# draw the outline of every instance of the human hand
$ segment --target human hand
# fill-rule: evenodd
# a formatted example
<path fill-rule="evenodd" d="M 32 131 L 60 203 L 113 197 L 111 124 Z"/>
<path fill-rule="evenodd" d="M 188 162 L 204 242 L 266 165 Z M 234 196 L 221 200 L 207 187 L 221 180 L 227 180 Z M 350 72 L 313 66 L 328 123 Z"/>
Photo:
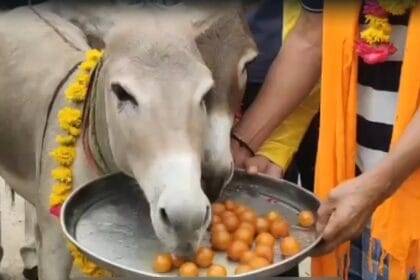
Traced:
<path fill-rule="evenodd" d="M 231 140 L 231 150 L 235 167 L 245 169 L 245 164 L 246 160 L 247 160 L 253 156 L 252 152 L 241 144 L 238 140 L 237 140 L 233 138 Z"/>
<path fill-rule="evenodd" d="M 232 137 L 231 144 L 231 148 L 234 162 L 236 167 L 241 168 L 246 170 L 248 174 L 256 174 L 261 173 L 277 178 L 283 178 L 283 169 L 264 156 L 256 155 L 255 157 L 249 149 L 243 146 L 240 142 L 233 138 Z"/>
<path fill-rule="evenodd" d="M 387 176 L 381 176 L 377 173 L 371 174 L 366 173 L 358 177 L 343 183 L 334 189 L 330 194 L 327 200 L 323 202 L 318 210 L 318 217 L 316 227 L 318 232 L 323 232 L 323 241 L 316 249 L 313 255 L 323 255 L 333 250 L 344 242 L 351 240 L 359 236 L 368 222 L 376 207 L 386 199 L 385 194 L 390 181 L 387 180 Z"/>
<path fill-rule="evenodd" d="M 248 174 L 255 174 L 262 173 L 269 176 L 276 178 L 282 178 L 284 174 L 283 168 L 282 168 L 274 163 L 266 157 L 260 155 L 256 155 L 256 156 L 246 159 L 244 164 L 246 170 Z"/>

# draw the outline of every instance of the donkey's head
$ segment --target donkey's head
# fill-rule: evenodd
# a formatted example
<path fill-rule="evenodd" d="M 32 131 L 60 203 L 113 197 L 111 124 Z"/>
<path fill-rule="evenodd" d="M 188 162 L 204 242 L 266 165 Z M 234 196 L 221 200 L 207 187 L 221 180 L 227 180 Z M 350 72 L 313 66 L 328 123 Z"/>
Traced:
<path fill-rule="evenodd" d="M 216 199 L 224 185 L 230 180 L 233 170 L 233 161 L 230 148 L 230 135 L 234 120 L 234 114 L 239 111 L 247 79 L 246 65 L 257 56 L 257 47 L 244 21 L 239 7 L 233 2 L 228 5 L 220 0 L 221 3 L 211 3 L 217 14 L 197 23 L 207 25 L 206 29 L 197 35 L 196 39 L 197 45 L 204 60 L 212 72 L 215 84 L 210 93 L 206 97 L 206 102 L 208 118 L 207 140 L 205 146 L 205 155 L 203 163 L 203 176 L 205 180 L 206 192 L 211 200 Z"/>
<path fill-rule="evenodd" d="M 151 218 L 157 237 L 171 250 L 185 255 L 194 252 L 209 223 L 211 214 L 209 201 L 201 187 L 201 164 L 207 125 L 206 109 L 204 100 L 206 95 L 213 86 L 212 74 L 202 61 L 199 52 L 195 49 L 194 40 L 185 36 L 169 34 L 157 26 L 148 30 L 140 29 L 135 26 L 125 26 L 112 29 L 106 40 L 106 56 L 101 73 L 100 82 L 105 92 L 105 105 L 110 145 L 116 165 L 126 173 L 136 178 L 150 204 Z"/>
<path fill-rule="evenodd" d="M 255 46 L 240 17 L 236 4 L 228 5 L 227 1 L 211 1 L 185 0 L 183 5 L 177 5 L 172 8 L 149 9 L 146 5 L 115 5 L 96 0 L 86 1 L 65 1 L 67 6 L 61 8 L 62 16 L 66 17 L 80 27 L 91 42 L 106 46 L 105 59 L 100 76 L 99 91 L 105 94 L 105 112 L 112 155 L 119 169 L 136 178 L 150 203 L 151 217 L 156 234 L 169 248 L 183 254 L 191 254 L 196 247 L 210 220 L 209 202 L 202 189 L 201 180 L 203 170 L 206 190 L 212 199 L 216 197 L 232 171 L 232 160 L 229 144 L 233 113 L 242 93 L 246 78 L 245 64 L 256 55 Z"/>

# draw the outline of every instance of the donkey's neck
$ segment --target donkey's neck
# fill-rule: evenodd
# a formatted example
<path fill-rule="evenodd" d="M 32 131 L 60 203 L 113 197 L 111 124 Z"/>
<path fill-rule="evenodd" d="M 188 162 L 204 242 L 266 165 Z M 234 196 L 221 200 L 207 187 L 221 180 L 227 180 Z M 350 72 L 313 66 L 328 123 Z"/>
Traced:
<path fill-rule="evenodd" d="M 105 174 L 119 171 L 115 163 L 110 145 L 108 127 L 106 119 L 105 93 L 101 76 L 102 67 L 99 65 L 94 74 L 90 87 L 89 99 L 86 105 L 86 126 L 84 138 L 84 142 L 85 152 L 90 159 L 96 166 L 100 174 Z"/>

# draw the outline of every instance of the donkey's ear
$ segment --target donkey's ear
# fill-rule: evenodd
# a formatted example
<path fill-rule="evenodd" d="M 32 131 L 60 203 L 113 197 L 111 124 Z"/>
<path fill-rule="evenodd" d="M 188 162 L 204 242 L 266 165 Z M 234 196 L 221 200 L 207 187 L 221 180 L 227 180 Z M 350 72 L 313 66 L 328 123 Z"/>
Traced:
<path fill-rule="evenodd" d="M 187 10 L 188 17 L 193 28 L 196 36 L 204 33 L 218 22 L 223 14 L 228 14 L 232 12 L 241 8 L 242 5 L 240 0 L 222 1 L 194 0 L 185 0 L 183 3 Z"/>
<path fill-rule="evenodd" d="M 106 30 L 109 30 L 112 24 L 108 23 L 103 20 L 95 19 L 94 17 L 88 18 L 81 16 L 78 17 L 71 17 L 69 20 L 75 25 L 80 28 L 85 35 L 87 40 L 88 45 L 92 48 L 101 49 L 105 48 L 105 43 L 104 39 Z"/>
<path fill-rule="evenodd" d="M 88 4 L 80 0 L 76 1 L 57 1 L 53 1 L 53 12 L 63 18 L 70 22 L 75 26 L 80 29 L 85 36 L 88 44 L 91 48 L 96 48 L 101 49 L 105 47 L 104 39 L 107 33 L 112 28 L 113 22 L 107 17 L 102 15 L 98 16 L 97 8 L 92 4 Z M 112 0 L 104 1 L 107 4 L 112 3 Z"/>
<path fill-rule="evenodd" d="M 193 20 L 192 23 L 193 28 L 195 37 L 196 36 L 200 36 L 199 35 L 204 33 L 212 27 L 215 21 L 212 17 L 207 17 L 209 18 Z"/>
<path fill-rule="evenodd" d="M 89 33 L 87 34 L 86 35 L 87 41 L 90 47 L 96 49 L 104 49 L 105 47 L 105 43 L 103 39 L 103 36 L 101 36 L 98 34 L 93 33 Z"/>
<path fill-rule="evenodd" d="M 219 9 L 218 13 L 213 15 L 211 21 L 206 21 L 207 25 L 205 29 L 200 29 L 201 33 L 197 34 L 195 40 L 199 51 L 208 68 L 212 71 L 215 81 L 215 92 L 208 102 L 215 104 L 209 104 L 209 109 L 216 105 L 222 105 L 221 99 L 225 100 L 242 87 L 238 84 L 243 78 L 246 64 L 255 58 L 257 54 L 257 48 L 243 14 L 242 6 L 236 6 L 229 9 Z"/>

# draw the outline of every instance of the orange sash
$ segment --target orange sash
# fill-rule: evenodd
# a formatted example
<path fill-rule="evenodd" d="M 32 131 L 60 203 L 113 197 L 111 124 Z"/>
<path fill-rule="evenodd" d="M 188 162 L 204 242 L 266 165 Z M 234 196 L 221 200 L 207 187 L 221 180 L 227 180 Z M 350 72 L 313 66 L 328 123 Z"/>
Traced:
<path fill-rule="evenodd" d="M 358 57 L 355 52 L 355 44 L 359 31 L 359 14 L 362 1 L 354 0 L 342 1 L 326 0 L 324 6 L 323 49 L 320 134 L 317 159 L 315 192 L 322 199 L 326 198 L 331 190 L 341 182 L 354 177 L 355 171 L 356 147 L 357 74 Z M 373 238 L 380 240 L 385 254 L 390 257 L 390 280 L 406 279 L 410 269 L 415 268 L 420 271 L 420 169 L 407 180 L 393 196 L 386 201 L 375 211 L 372 222 L 372 234 Z M 409 23 L 400 84 L 398 105 L 392 140 L 392 145 L 396 144 L 414 115 L 420 106 L 420 2 L 412 11 Z M 333 253 L 313 260 L 312 270 L 313 276 L 346 276 L 349 262 L 349 244 L 345 243 Z"/>

